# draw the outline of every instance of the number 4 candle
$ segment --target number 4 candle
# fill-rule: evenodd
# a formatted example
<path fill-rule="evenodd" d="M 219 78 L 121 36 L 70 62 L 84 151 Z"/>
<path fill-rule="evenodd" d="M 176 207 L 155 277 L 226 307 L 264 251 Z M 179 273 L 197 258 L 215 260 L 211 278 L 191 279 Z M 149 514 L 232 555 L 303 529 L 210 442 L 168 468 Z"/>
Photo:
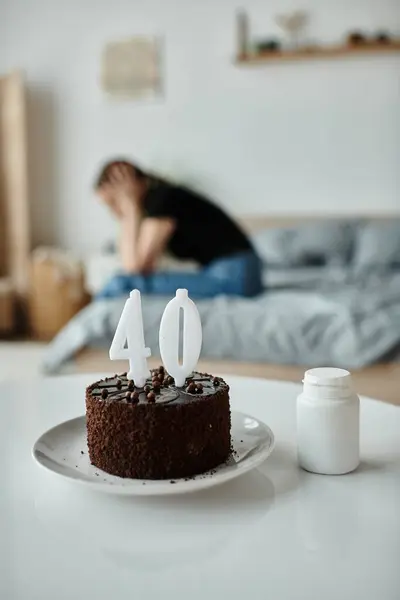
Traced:
<path fill-rule="evenodd" d="M 176 387 L 184 387 L 186 378 L 196 367 L 200 354 L 202 342 L 202 330 L 200 317 L 196 305 L 189 297 L 187 289 L 177 289 L 175 298 L 168 303 L 162 316 L 159 333 L 159 341 L 161 357 L 166 369 L 174 378 Z M 140 293 L 138 290 L 133 290 L 125 304 L 110 350 L 110 360 L 128 359 L 130 364 L 128 378 L 133 379 L 137 387 L 143 387 L 149 375 L 147 359 L 151 354 L 150 349 L 145 346 Z M 181 309 L 183 313 L 183 337 L 182 364 L 179 360 L 180 319 Z"/>
<path fill-rule="evenodd" d="M 143 387 L 150 373 L 147 363 L 147 358 L 151 356 L 151 350 L 145 347 L 140 291 L 134 289 L 126 302 L 110 348 L 109 355 L 111 360 L 129 359 L 130 369 L 127 375 L 129 379 L 133 379 L 137 387 Z M 125 342 L 128 344 L 125 349 Z"/>

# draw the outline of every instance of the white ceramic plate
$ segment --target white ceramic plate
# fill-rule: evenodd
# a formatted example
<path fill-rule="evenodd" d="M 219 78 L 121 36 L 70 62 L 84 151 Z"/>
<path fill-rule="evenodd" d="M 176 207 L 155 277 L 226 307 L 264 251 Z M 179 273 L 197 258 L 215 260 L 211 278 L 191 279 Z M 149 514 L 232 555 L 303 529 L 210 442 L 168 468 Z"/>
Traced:
<path fill-rule="evenodd" d="M 210 487 L 232 479 L 256 467 L 270 455 L 274 446 L 274 435 L 269 427 L 255 418 L 233 410 L 231 435 L 234 452 L 228 462 L 221 465 L 211 472 L 201 474 L 190 480 L 180 479 L 172 480 L 149 480 L 127 479 L 110 475 L 92 465 L 89 460 L 86 439 L 86 421 L 84 416 L 67 421 L 49 430 L 38 439 L 33 448 L 33 457 L 41 466 L 54 473 L 78 483 L 84 484 L 103 492 L 127 495 L 161 495 L 191 492 Z"/>

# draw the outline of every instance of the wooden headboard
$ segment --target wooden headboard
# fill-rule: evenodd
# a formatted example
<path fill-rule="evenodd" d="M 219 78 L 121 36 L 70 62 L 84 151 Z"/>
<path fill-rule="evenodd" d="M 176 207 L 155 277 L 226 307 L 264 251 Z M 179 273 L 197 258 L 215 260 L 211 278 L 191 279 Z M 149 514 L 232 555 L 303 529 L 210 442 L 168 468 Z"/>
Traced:
<path fill-rule="evenodd" d="M 291 227 L 297 225 L 324 222 L 331 220 L 348 220 L 379 221 L 389 221 L 393 219 L 400 219 L 400 212 L 399 214 L 375 215 L 312 215 L 297 215 L 288 216 L 272 215 L 268 216 L 264 215 L 246 216 L 238 218 L 246 231 L 253 233 L 265 229 L 285 227 Z"/>

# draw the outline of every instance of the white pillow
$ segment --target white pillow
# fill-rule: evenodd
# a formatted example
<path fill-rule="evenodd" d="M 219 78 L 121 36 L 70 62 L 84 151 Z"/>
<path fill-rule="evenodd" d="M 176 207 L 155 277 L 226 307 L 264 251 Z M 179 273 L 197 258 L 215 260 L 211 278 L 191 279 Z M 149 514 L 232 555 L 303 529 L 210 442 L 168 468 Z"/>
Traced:
<path fill-rule="evenodd" d="M 357 222 L 324 221 L 319 223 L 305 224 L 289 228 L 265 229 L 255 234 L 252 239 L 254 247 L 266 266 L 288 267 L 334 265 L 344 265 L 349 262 L 354 241 L 354 233 L 357 227 Z"/>

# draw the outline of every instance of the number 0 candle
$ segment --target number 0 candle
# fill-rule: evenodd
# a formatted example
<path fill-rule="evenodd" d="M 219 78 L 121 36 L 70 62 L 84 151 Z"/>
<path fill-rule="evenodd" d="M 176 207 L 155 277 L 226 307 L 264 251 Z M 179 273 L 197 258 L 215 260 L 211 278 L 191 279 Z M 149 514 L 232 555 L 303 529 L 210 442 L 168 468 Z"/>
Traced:
<path fill-rule="evenodd" d="M 145 347 L 143 324 L 141 302 L 141 296 L 139 290 L 133 290 L 126 302 L 110 348 L 109 355 L 111 360 L 128 359 L 130 366 L 128 378 L 133 379 L 137 387 L 143 387 L 150 373 L 147 363 L 147 358 L 152 355 L 150 349 Z M 124 346 L 127 341 L 127 347 Z"/>
<path fill-rule="evenodd" d="M 188 291 L 185 289 L 177 289 L 175 298 L 168 303 L 163 314 L 160 326 L 159 337 L 160 352 L 165 368 L 174 378 L 177 387 L 183 387 L 186 379 L 196 367 L 200 354 L 202 342 L 202 330 L 200 317 L 196 305 L 188 296 Z M 183 310 L 183 341 L 182 364 L 179 363 L 180 310 Z"/>

